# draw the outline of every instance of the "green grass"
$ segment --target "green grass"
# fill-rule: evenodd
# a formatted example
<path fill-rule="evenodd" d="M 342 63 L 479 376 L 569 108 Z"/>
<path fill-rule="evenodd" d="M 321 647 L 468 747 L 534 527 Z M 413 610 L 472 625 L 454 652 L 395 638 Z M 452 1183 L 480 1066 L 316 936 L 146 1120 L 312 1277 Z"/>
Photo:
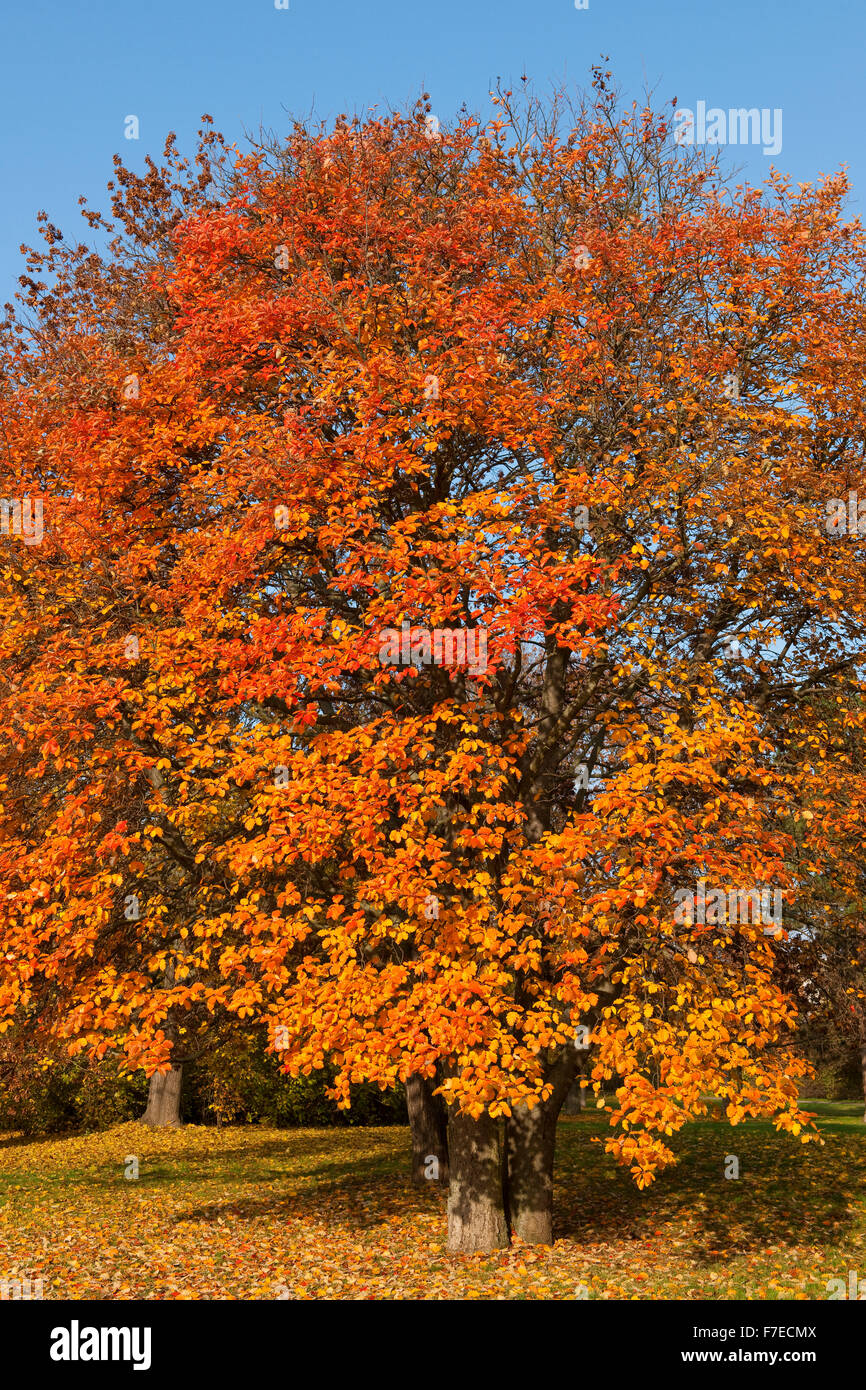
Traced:
<path fill-rule="evenodd" d="M 642 1193 L 604 1151 L 609 1118 L 597 1109 L 561 1121 L 557 1157 L 555 1246 L 545 1248 L 520 1247 L 488 1256 L 454 1258 L 445 1253 L 445 1194 L 413 1188 L 408 1180 L 407 1131 L 399 1127 L 276 1131 L 243 1126 L 158 1133 L 127 1124 L 101 1134 L 42 1140 L 0 1139 L 0 1277 L 42 1276 L 48 1298 L 317 1298 L 575 1298 L 584 1287 L 591 1299 L 826 1299 L 829 1278 L 866 1277 L 866 1133 L 860 1103 L 809 1102 L 825 1142 L 805 1144 L 775 1132 L 769 1123 L 748 1122 L 733 1128 L 720 1116 L 691 1124 L 670 1142 L 680 1161 Z M 134 1153 L 140 1160 L 138 1181 L 124 1179 L 125 1158 Z M 739 1158 L 740 1178 L 724 1178 L 727 1155 Z"/>

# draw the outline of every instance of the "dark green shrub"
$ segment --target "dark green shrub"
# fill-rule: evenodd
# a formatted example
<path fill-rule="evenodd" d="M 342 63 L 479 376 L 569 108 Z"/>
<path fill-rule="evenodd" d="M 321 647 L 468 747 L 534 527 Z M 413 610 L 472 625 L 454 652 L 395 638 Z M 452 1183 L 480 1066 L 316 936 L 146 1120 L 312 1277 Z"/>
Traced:
<path fill-rule="evenodd" d="M 353 1088 L 351 1111 L 341 1111 L 325 1093 L 334 1076 L 330 1069 L 311 1077 L 284 1077 L 274 1056 L 265 1053 L 262 1033 L 236 1034 L 185 1066 L 182 1101 L 182 1119 L 197 1124 L 256 1123 L 280 1127 L 317 1127 L 333 1125 L 380 1125 L 407 1122 L 403 1087 L 385 1093 L 366 1083 Z M 25 1028 L 8 1032 L 0 1041 L 0 1131 L 20 1131 L 28 1135 L 77 1130 L 97 1130 L 142 1117 L 147 1103 L 148 1082 L 143 1073 L 124 1074 L 120 1057 L 110 1055 L 95 1063 L 83 1057 L 69 1058 L 36 1042 Z"/>

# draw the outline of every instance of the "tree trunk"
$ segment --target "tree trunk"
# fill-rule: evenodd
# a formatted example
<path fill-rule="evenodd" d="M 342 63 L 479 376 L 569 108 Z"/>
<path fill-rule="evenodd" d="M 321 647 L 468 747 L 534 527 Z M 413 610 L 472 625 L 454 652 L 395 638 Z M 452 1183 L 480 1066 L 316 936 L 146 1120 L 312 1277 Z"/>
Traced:
<path fill-rule="evenodd" d="M 576 1080 L 571 1087 L 562 1107 L 562 1114 L 569 1116 L 573 1116 L 582 1113 L 585 1109 L 585 1093 L 584 1088 L 580 1086 L 579 1080 Z"/>
<path fill-rule="evenodd" d="M 154 1073 L 149 1082 L 148 1103 L 141 1121 L 153 1127 L 181 1127 L 180 1110 L 183 1066 L 181 1060 L 173 1063 L 169 1073 Z M 170 1009 L 164 1025 L 164 1032 L 172 1047 L 172 1057 L 176 1057 L 179 1033 L 177 1017 Z M 163 987 L 172 988 L 175 983 L 174 963 L 170 960 L 167 965 L 163 977 Z M 173 942 L 175 949 L 181 946 L 180 937 Z"/>
<path fill-rule="evenodd" d="M 497 1122 L 485 1112 L 477 1120 L 450 1107 L 448 1118 L 448 1143 L 450 1162 L 450 1180 L 448 1204 L 448 1253 L 476 1253 L 508 1248 L 509 1238 L 503 1199 L 502 1166 Z"/>
<path fill-rule="evenodd" d="M 156 1073 L 150 1078 L 148 1102 L 142 1122 L 153 1127 L 177 1127 L 181 1126 L 180 1111 L 182 1076 L 182 1065 L 176 1065 L 167 1073 Z"/>
<path fill-rule="evenodd" d="M 523 1240 L 533 1244 L 552 1244 L 553 1186 L 553 1169 L 556 1122 L 558 1112 L 551 1117 L 547 1105 L 540 1103 L 530 1110 L 525 1103 L 512 1105 L 512 1116 L 506 1120 L 506 1202 L 510 1229 Z"/>
<path fill-rule="evenodd" d="M 866 1100 L 866 1044 L 861 1044 L 860 1058 L 861 1060 L 861 1076 L 864 1095 L 864 1100 Z M 866 1123 L 866 1113 L 864 1111 L 863 1122 Z"/>
<path fill-rule="evenodd" d="M 505 1122 L 505 1203 L 510 1230 L 529 1244 L 553 1244 L 553 1181 L 556 1128 L 560 1110 L 571 1085 L 577 1068 L 577 1059 L 573 1048 L 564 1050 L 547 1075 L 554 1088 L 548 1101 L 538 1103 L 531 1109 L 524 1103 L 512 1105 L 512 1115 Z"/>
<path fill-rule="evenodd" d="M 415 1074 L 408 1078 L 405 1085 L 412 1149 L 412 1181 L 422 1187 L 428 1183 L 444 1186 L 449 1182 L 449 1170 L 446 1108 L 441 1098 L 433 1095 L 437 1082 L 436 1078 L 428 1078 Z"/>
<path fill-rule="evenodd" d="M 586 1087 L 580 1084 L 584 1076 L 584 1072 L 579 1072 L 572 1084 L 566 1096 L 561 1112 L 566 1115 L 577 1115 L 585 1112 L 586 1106 Z"/>

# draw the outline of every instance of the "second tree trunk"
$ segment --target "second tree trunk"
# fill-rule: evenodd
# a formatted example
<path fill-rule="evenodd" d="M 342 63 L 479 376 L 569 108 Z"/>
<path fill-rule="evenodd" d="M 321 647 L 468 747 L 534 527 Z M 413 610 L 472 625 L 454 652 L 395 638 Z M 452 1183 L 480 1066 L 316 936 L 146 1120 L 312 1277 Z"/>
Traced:
<path fill-rule="evenodd" d="M 440 1097 L 433 1095 L 438 1080 L 413 1074 L 407 1079 L 405 1086 L 412 1150 L 412 1181 L 420 1186 L 429 1183 L 447 1185 L 449 1178 L 449 1170 L 446 1108 Z"/>
<path fill-rule="evenodd" d="M 505 1195 L 508 1220 L 512 1232 L 529 1244 L 553 1244 L 553 1175 L 556 1127 L 560 1107 L 538 1104 L 530 1110 L 525 1104 L 514 1104 L 512 1114 L 505 1122 Z"/>
<path fill-rule="evenodd" d="M 553 1177 L 557 1122 L 561 1108 L 573 1082 L 578 1068 L 577 1054 L 573 1048 L 564 1048 L 548 1068 L 547 1079 L 552 1089 L 548 1100 L 529 1109 L 525 1103 L 513 1104 L 511 1116 L 505 1120 L 504 1197 L 510 1230 L 529 1244 L 553 1244 Z"/>

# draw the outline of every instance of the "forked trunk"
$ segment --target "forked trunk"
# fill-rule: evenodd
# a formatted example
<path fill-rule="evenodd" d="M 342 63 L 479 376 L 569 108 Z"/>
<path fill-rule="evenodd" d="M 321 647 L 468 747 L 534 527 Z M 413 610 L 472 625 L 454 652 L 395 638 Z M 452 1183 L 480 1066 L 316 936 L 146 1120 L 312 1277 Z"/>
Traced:
<path fill-rule="evenodd" d="M 412 1149 L 412 1181 L 420 1186 L 428 1184 L 447 1186 L 449 1178 L 449 1169 L 446 1107 L 440 1097 L 433 1094 L 437 1084 L 436 1078 L 427 1078 L 416 1074 L 408 1078 L 405 1085 Z"/>
<path fill-rule="evenodd" d="M 180 1109 L 183 1065 L 176 1065 L 167 1073 L 156 1073 L 150 1078 L 148 1102 L 142 1122 L 153 1127 L 177 1127 L 181 1126 Z"/>
<path fill-rule="evenodd" d="M 503 1200 L 502 1165 L 497 1122 L 486 1113 L 477 1119 L 458 1113 L 451 1106 L 448 1119 L 448 1141 L 450 1164 L 450 1180 L 448 1204 L 448 1253 L 468 1253 L 487 1252 L 508 1247 L 509 1238 Z"/>

